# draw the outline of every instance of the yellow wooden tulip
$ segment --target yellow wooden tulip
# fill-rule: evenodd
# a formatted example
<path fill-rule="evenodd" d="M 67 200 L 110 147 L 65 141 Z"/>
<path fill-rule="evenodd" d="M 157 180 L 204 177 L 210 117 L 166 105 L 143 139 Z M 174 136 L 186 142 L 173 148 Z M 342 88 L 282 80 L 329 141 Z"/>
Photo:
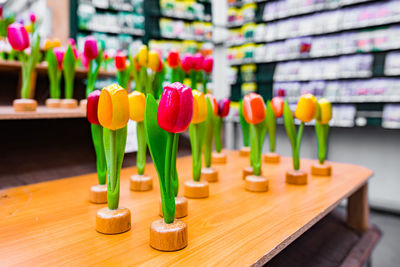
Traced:
<path fill-rule="evenodd" d="M 193 97 L 193 112 L 192 123 L 197 124 L 202 122 L 206 119 L 207 113 L 207 108 L 206 99 L 203 93 L 196 90 L 194 90 L 192 91 Z"/>
<path fill-rule="evenodd" d="M 332 117 L 332 107 L 331 103 L 327 100 L 323 98 L 317 102 L 316 116 L 316 120 L 321 124 L 328 124 Z"/>
<path fill-rule="evenodd" d="M 53 47 L 61 47 L 61 43 L 60 39 L 56 38 L 54 38 L 52 42 Z"/>
<path fill-rule="evenodd" d="M 156 51 L 152 50 L 151 49 L 148 55 L 148 66 L 152 71 L 156 72 L 158 70 L 160 59 L 159 60 L 159 55 Z"/>
<path fill-rule="evenodd" d="M 52 48 L 53 48 L 53 43 L 50 39 L 46 39 L 44 43 L 43 49 L 46 51 Z"/>
<path fill-rule="evenodd" d="M 147 66 L 148 56 L 148 49 L 146 45 L 142 45 L 137 55 L 137 60 L 140 66 Z"/>
<path fill-rule="evenodd" d="M 27 24 L 29 25 L 25 25 L 25 28 L 28 33 L 33 33 L 33 28 L 32 24 Z"/>
<path fill-rule="evenodd" d="M 146 99 L 145 95 L 142 92 L 134 91 L 128 95 L 129 99 L 129 109 L 130 119 L 131 119 L 137 122 L 140 122 L 144 120 L 145 105 Z"/>
<path fill-rule="evenodd" d="M 99 99 L 98 110 L 98 116 L 99 122 L 102 126 L 111 130 L 116 130 L 122 128 L 127 125 L 129 118 L 129 103 L 127 91 L 117 84 L 113 84 L 102 89 Z"/>
<path fill-rule="evenodd" d="M 311 94 L 306 94 L 302 96 L 301 97 L 298 102 L 297 105 L 295 112 L 295 117 L 304 123 L 311 121 L 314 117 L 316 108 L 316 103 L 317 101 L 315 97 Z"/>

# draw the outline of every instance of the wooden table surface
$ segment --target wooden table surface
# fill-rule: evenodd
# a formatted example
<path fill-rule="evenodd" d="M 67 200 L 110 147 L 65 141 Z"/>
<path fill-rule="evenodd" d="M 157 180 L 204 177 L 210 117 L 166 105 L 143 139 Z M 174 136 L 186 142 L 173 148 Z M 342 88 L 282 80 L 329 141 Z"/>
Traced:
<path fill-rule="evenodd" d="M 105 206 L 88 203 L 88 188 L 97 182 L 96 174 L 91 174 L 54 181 L 8 189 L 0 191 L 0 266 L 9 266 L 66 265 L 71 266 L 104 265 L 189 266 L 208 266 L 212 265 L 227 266 L 242 266 L 266 262 L 293 241 L 334 208 L 345 198 L 353 194 L 360 198 L 360 188 L 366 188 L 366 182 L 372 174 L 371 170 L 356 165 L 333 163 L 333 174 L 332 178 L 309 177 L 309 184 L 305 186 L 286 185 L 284 181 L 284 173 L 291 165 L 291 158 L 282 158 L 282 163 L 276 166 L 263 164 L 263 174 L 270 179 L 270 190 L 265 193 L 253 193 L 245 191 L 241 172 L 244 167 L 249 165 L 249 158 L 239 158 L 237 151 L 228 151 L 228 165 L 213 166 L 220 172 L 220 182 L 210 185 L 210 195 L 208 199 L 189 200 L 189 216 L 183 219 L 188 225 L 188 246 L 181 251 L 173 252 L 162 252 L 152 249 L 149 245 L 149 230 L 151 222 L 158 219 L 159 199 L 159 184 L 154 168 L 149 163 L 145 172 L 154 176 L 154 190 L 147 192 L 129 192 L 129 176 L 136 173 L 136 168 L 123 169 L 121 175 L 121 192 L 120 205 L 129 208 L 132 213 L 132 230 L 118 235 L 104 235 L 95 231 L 95 219 L 97 210 Z M 183 181 L 191 178 L 191 157 L 178 158 L 178 169 L 181 185 Z M 301 167 L 308 172 L 311 164 L 316 161 L 301 159 Z M 356 206 L 357 212 L 362 209 Z"/>

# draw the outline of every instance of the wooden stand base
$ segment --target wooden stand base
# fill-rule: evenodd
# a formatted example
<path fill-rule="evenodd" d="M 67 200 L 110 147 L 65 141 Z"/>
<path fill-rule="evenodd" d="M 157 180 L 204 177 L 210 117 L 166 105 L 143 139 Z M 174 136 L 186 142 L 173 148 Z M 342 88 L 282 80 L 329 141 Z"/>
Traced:
<path fill-rule="evenodd" d="M 246 157 L 250 155 L 250 147 L 241 147 L 241 149 L 239 151 L 239 156 Z"/>
<path fill-rule="evenodd" d="M 201 171 L 201 178 L 202 178 L 208 182 L 212 183 L 213 182 L 218 182 L 218 173 L 215 169 L 211 168 L 203 168 Z"/>
<path fill-rule="evenodd" d="M 33 99 L 15 99 L 13 102 L 13 107 L 15 112 L 21 112 L 32 111 L 36 111 L 37 107 L 37 101 Z"/>
<path fill-rule="evenodd" d="M 268 191 L 269 187 L 269 181 L 267 178 L 260 176 L 250 175 L 245 178 L 245 189 L 252 192 L 264 192 Z"/>
<path fill-rule="evenodd" d="M 332 172 L 332 166 L 326 163 L 323 164 L 317 163 L 313 165 L 312 165 L 311 169 L 311 173 L 312 175 L 321 176 L 331 176 Z"/>
<path fill-rule="evenodd" d="M 101 233 L 106 234 L 117 234 L 125 232 L 131 229 L 131 214 L 128 208 L 119 208 L 115 210 L 111 210 L 107 207 L 101 209 L 97 212 L 96 221 L 96 230 Z"/>
<path fill-rule="evenodd" d="M 80 101 L 79 106 L 81 110 L 86 112 L 87 108 L 87 99 L 83 99 L 81 100 Z"/>
<path fill-rule="evenodd" d="M 91 186 L 89 194 L 89 198 L 90 202 L 97 204 L 102 204 L 107 203 L 107 185 L 105 184 L 103 185 L 97 185 Z"/>
<path fill-rule="evenodd" d="M 308 182 L 308 177 L 307 173 L 301 170 L 291 170 L 286 173 L 286 183 L 294 185 L 306 185 Z"/>
<path fill-rule="evenodd" d="M 212 163 L 221 164 L 226 164 L 227 160 L 227 155 L 223 152 L 220 153 L 214 152 L 212 154 Z"/>
<path fill-rule="evenodd" d="M 60 108 L 61 102 L 61 100 L 60 99 L 56 99 L 48 98 L 45 103 L 46 107 L 51 108 Z"/>
<path fill-rule="evenodd" d="M 71 109 L 75 109 L 78 108 L 78 103 L 76 99 L 62 99 L 61 102 L 61 108 Z"/>
<path fill-rule="evenodd" d="M 150 246 L 157 250 L 164 251 L 176 251 L 185 248 L 187 245 L 188 240 L 187 231 L 187 225 L 183 221 L 177 220 L 170 224 L 166 224 L 163 219 L 154 221 L 151 225 L 150 230 Z"/>
<path fill-rule="evenodd" d="M 280 155 L 276 153 L 267 153 L 263 155 L 263 161 L 266 163 L 271 163 L 276 164 L 280 163 Z"/>
<path fill-rule="evenodd" d="M 152 178 L 148 176 L 144 175 L 132 175 L 130 179 L 130 190 L 138 192 L 147 191 L 151 190 L 153 187 Z"/>
<path fill-rule="evenodd" d="M 198 182 L 191 180 L 189 180 L 184 183 L 184 196 L 188 198 L 207 198 L 209 195 L 209 186 L 208 182 L 204 181 L 200 181 Z"/>
<path fill-rule="evenodd" d="M 182 218 L 187 216 L 188 214 L 188 201 L 185 197 L 181 196 L 177 196 L 176 198 L 175 196 L 175 218 Z M 162 218 L 163 216 L 162 207 L 161 203 L 161 199 L 160 201 L 159 210 L 159 214 Z"/>
<path fill-rule="evenodd" d="M 253 175 L 254 171 L 253 173 L 253 169 L 250 165 L 249 167 L 244 168 L 242 172 L 242 179 L 244 180 L 247 176 L 252 175 Z"/>

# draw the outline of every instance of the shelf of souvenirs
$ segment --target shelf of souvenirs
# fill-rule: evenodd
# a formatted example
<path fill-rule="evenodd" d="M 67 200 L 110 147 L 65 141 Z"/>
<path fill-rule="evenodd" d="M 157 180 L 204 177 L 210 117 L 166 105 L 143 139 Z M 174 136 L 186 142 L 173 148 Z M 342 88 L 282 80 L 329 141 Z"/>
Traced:
<path fill-rule="evenodd" d="M 263 2 L 270 2 L 270 7 L 267 3 L 264 8 L 263 13 L 261 20 L 257 21 L 256 16 L 257 8 L 251 7 L 249 11 L 243 11 L 238 13 L 246 13 L 247 15 L 239 16 L 239 19 L 237 19 L 233 16 L 233 21 L 229 21 L 229 15 L 228 18 L 228 27 L 233 28 L 240 27 L 246 24 L 255 22 L 260 23 L 277 21 L 294 17 L 308 15 L 312 15 L 318 12 L 325 12 L 334 11 L 340 8 L 349 7 L 356 5 L 369 3 L 370 2 L 377 2 L 377 0 L 350 0 L 328 1 L 325 3 L 321 1 L 315 1 L 308 5 L 301 3 L 298 6 L 294 5 L 290 8 L 283 9 L 284 5 L 280 5 L 283 10 L 279 10 L 276 5 L 284 1 L 273 1 L 251 1 L 256 3 Z M 227 5 L 230 7 L 242 7 L 243 5 L 236 4 L 233 6 Z"/>
<path fill-rule="evenodd" d="M 202 17 L 197 17 L 193 14 L 187 13 L 188 12 L 179 13 L 171 11 L 166 10 L 162 10 L 158 16 L 173 19 L 184 20 L 191 21 L 210 22 L 212 18 L 210 14 L 204 14 L 204 16 Z"/>
<path fill-rule="evenodd" d="M 12 60 L 0 60 L 0 71 L 20 71 L 21 69 L 21 62 Z M 77 67 L 75 71 L 75 73 L 76 77 L 85 78 L 87 77 L 87 71 L 86 69 L 81 67 Z M 103 69 L 100 69 L 99 73 L 99 77 L 115 77 L 116 75 L 116 71 L 107 71 Z M 36 70 L 40 73 L 47 73 L 47 62 L 41 62 L 36 65 Z"/>

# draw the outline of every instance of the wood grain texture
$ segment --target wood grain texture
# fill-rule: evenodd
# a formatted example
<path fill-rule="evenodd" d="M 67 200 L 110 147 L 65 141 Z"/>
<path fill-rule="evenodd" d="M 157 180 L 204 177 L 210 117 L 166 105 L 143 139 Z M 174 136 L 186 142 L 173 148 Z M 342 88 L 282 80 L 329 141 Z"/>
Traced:
<path fill-rule="evenodd" d="M 324 164 L 320 164 L 319 162 L 314 164 L 311 167 L 311 171 L 312 175 L 319 176 L 331 176 L 332 170 L 332 168 L 330 164 L 325 162 Z"/>
<path fill-rule="evenodd" d="M 280 161 L 280 155 L 276 153 L 269 152 L 269 153 L 264 154 L 263 156 L 263 160 L 265 163 L 278 164 Z"/>
<path fill-rule="evenodd" d="M 81 118 L 86 117 L 86 111 L 81 111 L 83 110 L 77 108 L 73 109 L 57 108 L 58 109 L 53 108 L 49 108 L 44 106 L 38 106 L 36 111 L 15 112 L 13 106 L 0 106 L 0 120 L 6 120 L 29 119 L 48 119 L 71 118 Z"/>
<path fill-rule="evenodd" d="M 266 178 L 262 176 L 248 175 L 245 179 L 245 189 L 252 192 L 264 192 L 268 191 L 269 185 L 269 180 Z"/>
<path fill-rule="evenodd" d="M 201 173 L 201 179 L 202 179 L 210 183 L 217 182 L 218 182 L 218 172 L 213 168 L 202 168 Z"/>
<path fill-rule="evenodd" d="M 239 266 L 268 261 L 328 213 L 342 201 L 363 186 L 372 174 L 371 170 L 359 166 L 332 162 L 333 174 L 329 180 L 310 176 L 308 186 L 294 186 L 285 183 L 285 173 L 292 165 L 291 159 L 282 157 L 279 165 L 263 165 L 263 175 L 270 180 L 269 192 L 258 194 L 245 191 L 241 171 L 248 163 L 248 158 L 241 158 L 236 151 L 227 151 L 230 163 L 213 167 L 219 171 L 220 181 L 210 185 L 210 197 L 206 199 L 189 199 L 189 216 L 182 219 L 188 226 L 188 245 L 185 249 L 171 253 L 160 252 L 151 248 L 149 230 L 151 223 L 159 218 L 159 190 L 158 179 L 154 179 L 154 190 L 145 192 L 133 192 L 129 190 L 129 178 L 136 168 L 126 168 L 121 171 L 121 190 L 120 205 L 129 208 L 132 213 L 132 229 L 125 233 L 113 236 L 102 235 L 95 231 L 95 220 L 96 214 L 101 205 L 89 204 L 87 189 L 97 181 L 97 176 L 93 174 L 9 189 L 0 191 L 0 256 L 3 266 L 18 265 L 22 266 L 33 265 L 134 265 L 161 266 L 182 265 L 209 266 L 213 264 L 224 266 L 234 265 Z M 191 157 L 178 158 L 177 164 L 182 194 L 184 181 L 191 179 Z M 307 170 L 317 161 L 302 159 L 302 169 Z M 157 177 L 153 164 L 148 164 L 146 170 L 148 174 Z"/>
<path fill-rule="evenodd" d="M 151 176 L 136 174 L 138 175 L 132 175 L 130 179 L 130 190 L 140 192 L 145 191 L 152 190 L 153 186 L 153 180 Z"/>
<path fill-rule="evenodd" d="M 182 196 L 179 196 L 175 197 L 175 218 L 179 218 L 178 219 L 188 216 L 188 199 Z M 163 216 L 163 214 L 161 200 L 160 198 L 159 207 L 159 214 L 162 218 Z"/>

